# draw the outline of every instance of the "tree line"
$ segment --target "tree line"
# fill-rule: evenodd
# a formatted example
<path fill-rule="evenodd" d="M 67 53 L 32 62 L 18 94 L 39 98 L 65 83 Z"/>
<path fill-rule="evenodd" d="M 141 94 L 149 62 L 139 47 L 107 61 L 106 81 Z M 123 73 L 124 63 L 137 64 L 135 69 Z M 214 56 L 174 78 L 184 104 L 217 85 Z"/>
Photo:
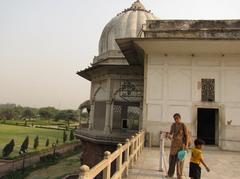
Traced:
<path fill-rule="evenodd" d="M 0 120 L 19 120 L 38 119 L 52 120 L 51 119 L 58 121 L 58 120 L 75 121 L 79 118 L 79 111 L 77 110 L 60 110 L 53 107 L 46 107 L 38 108 L 24 107 L 19 105 L 13 104 L 0 104 Z"/>

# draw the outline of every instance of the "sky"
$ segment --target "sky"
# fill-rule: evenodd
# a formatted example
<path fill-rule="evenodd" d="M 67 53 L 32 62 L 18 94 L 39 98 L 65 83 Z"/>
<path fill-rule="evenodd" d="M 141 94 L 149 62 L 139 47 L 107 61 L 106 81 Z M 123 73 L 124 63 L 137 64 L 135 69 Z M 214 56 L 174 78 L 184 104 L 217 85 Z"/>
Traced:
<path fill-rule="evenodd" d="M 5 103 L 13 103 L 24 106 L 39 107 L 53 106 L 59 109 L 77 109 L 82 102 L 90 98 L 90 82 L 77 75 L 76 72 L 90 66 L 94 56 L 98 56 L 98 43 L 103 29 L 106 24 L 121 11 L 129 7 L 136 0 L 29 0 L 0 0 L 0 104 Z M 153 12 L 160 19 L 240 19 L 240 0 L 141 0 L 145 7 Z"/>

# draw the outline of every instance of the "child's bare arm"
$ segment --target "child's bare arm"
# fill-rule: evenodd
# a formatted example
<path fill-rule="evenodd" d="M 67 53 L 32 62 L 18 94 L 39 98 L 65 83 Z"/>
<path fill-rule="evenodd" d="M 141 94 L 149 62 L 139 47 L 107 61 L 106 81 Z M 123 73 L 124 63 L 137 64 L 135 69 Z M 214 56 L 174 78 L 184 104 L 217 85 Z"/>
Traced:
<path fill-rule="evenodd" d="M 170 132 L 167 132 L 166 134 L 166 138 L 170 139 L 171 141 L 173 137 L 173 125 L 171 125 Z"/>
<path fill-rule="evenodd" d="M 209 173 L 210 170 L 203 160 L 201 158 L 200 161 L 204 166 Z"/>

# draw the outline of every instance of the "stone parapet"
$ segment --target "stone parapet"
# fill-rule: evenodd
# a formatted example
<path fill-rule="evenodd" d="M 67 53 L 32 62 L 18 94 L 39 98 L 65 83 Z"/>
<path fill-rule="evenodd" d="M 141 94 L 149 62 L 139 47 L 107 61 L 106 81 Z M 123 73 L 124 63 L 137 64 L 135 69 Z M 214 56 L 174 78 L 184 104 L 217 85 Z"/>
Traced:
<path fill-rule="evenodd" d="M 145 27 L 144 28 L 144 37 L 147 38 L 173 38 L 196 39 L 240 39 L 240 20 L 148 20 Z"/>
<path fill-rule="evenodd" d="M 80 139 L 83 140 L 92 141 L 90 142 L 97 143 L 106 144 L 115 145 L 117 144 L 125 141 L 125 139 L 130 137 L 138 131 L 118 130 L 114 130 L 110 133 L 107 133 L 103 131 L 97 130 L 95 130 L 81 129 L 76 132 L 75 136 Z"/>

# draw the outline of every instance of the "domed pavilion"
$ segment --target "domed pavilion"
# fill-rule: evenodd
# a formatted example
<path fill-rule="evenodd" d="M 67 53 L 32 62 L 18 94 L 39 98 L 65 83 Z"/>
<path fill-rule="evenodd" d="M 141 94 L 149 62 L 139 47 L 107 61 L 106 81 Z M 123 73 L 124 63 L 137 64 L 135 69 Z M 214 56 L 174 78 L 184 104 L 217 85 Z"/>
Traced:
<path fill-rule="evenodd" d="M 84 163 L 90 166 L 92 166 L 103 158 L 104 151 L 114 151 L 118 143 L 125 142 L 125 138 L 130 138 L 135 132 L 141 129 L 142 117 L 143 95 L 143 73 L 144 69 L 142 65 L 137 65 L 131 66 L 126 59 L 119 48 L 115 40 L 121 38 L 128 38 L 143 37 L 142 30 L 147 20 L 153 20 L 157 19 L 151 11 L 145 9 L 142 3 L 139 1 L 134 2 L 130 8 L 124 10 L 111 20 L 104 28 L 99 41 L 99 52 L 98 56 L 94 57 L 92 66 L 76 73 L 89 81 L 91 81 L 91 88 L 90 101 L 80 105 L 80 110 L 86 107 L 89 113 L 88 129 L 82 127 L 77 131 L 76 135 L 83 142 L 84 150 L 82 157 Z"/>

